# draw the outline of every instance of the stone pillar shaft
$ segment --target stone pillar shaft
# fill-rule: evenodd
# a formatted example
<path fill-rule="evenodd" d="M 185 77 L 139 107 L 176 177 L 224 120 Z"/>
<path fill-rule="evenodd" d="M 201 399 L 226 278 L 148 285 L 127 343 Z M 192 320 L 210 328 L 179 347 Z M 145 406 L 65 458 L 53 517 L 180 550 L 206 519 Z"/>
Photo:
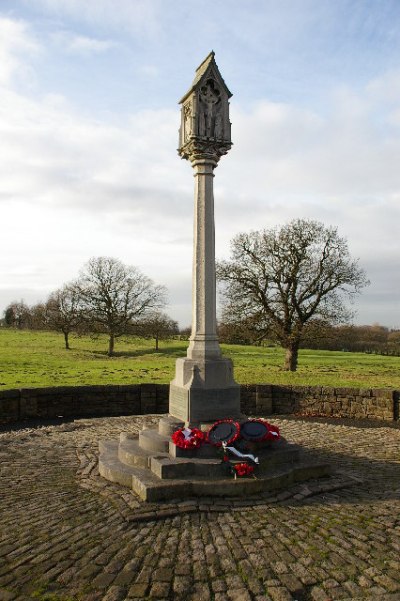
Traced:
<path fill-rule="evenodd" d="M 216 311 L 215 241 L 213 181 L 215 163 L 204 160 L 200 160 L 193 163 L 195 183 L 194 230 L 193 261 L 192 296 L 192 331 L 187 356 L 191 359 L 213 359 L 222 357 L 217 336 Z"/>

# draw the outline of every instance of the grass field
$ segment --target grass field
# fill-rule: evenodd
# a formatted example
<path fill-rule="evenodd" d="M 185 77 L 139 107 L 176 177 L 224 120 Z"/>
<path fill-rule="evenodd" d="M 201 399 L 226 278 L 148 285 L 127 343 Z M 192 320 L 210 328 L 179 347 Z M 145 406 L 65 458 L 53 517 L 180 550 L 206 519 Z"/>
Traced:
<path fill-rule="evenodd" d="M 63 336 L 57 333 L 0 329 L 0 389 L 101 384 L 131 384 L 143 382 L 168 383 L 173 377 L 176 358 L 186 354 L 187 342 L 174 340 L 161 342 L 159 352 L 155 352 L 152 341 L 129 337 L 117 340 L 115 357 L 110 358 L 106 355 L 107 339 L 103 336 L 93 339 L 88 336 L 71 337 L 71 350 L 67 351 L 63 346 Z M 390 357 L 357 353 L 305 350 L 300 351 L 298 372 L 292 373 L 282 371 L 283 349 L 233 345 L 222 345 L 223 355 L 233 358 L 235 378 L 241 384 L 261 383 L 311 385 L 369 387 L 387 387 L 400 389 L 400 357 Z"/>

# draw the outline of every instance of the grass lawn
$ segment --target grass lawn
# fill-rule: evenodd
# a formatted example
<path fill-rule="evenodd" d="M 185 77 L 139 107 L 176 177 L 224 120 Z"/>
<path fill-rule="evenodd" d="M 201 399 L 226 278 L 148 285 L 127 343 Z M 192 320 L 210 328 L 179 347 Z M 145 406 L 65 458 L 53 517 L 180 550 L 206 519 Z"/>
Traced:
<path fill-rule="evenodd" d="M 106 355 L 107 339 L 104 335 L 94 340 L 88 336 L 78 337 L 71 336 L 71 351 L 65 350 L 62 334 L 34 331 L 20 331 L 0 329 L 0 389 L 101 384 L 131 384 L 143 382 L 167 383 L 174 377 L 175 358 L 186 355 L 187 342 L 174 340 L 161 342 L 159 351 L 155 353 L 153 341 L 131 337 L 119 338 L 116 343 L 116 356 L 111 358 Z M 298 371 L 294 373 L 282 371 L 284 353 L 282 349 L 234 345 L 222 345 L 223 354 L 233 359 L 235 378 L 241 384 L 269 383 L 278 384 L 371 387 L 375 388 L 386 387 L 400 389 L 400 357 L 390 357 L 357 353 L 305 350 L 300 350 Z"/>

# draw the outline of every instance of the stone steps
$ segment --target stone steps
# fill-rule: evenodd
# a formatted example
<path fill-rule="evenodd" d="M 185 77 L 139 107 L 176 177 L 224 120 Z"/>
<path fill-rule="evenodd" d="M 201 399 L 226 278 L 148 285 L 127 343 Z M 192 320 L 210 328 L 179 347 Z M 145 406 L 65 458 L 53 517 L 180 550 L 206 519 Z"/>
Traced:
<path fill-rule="evenodd" d="M 131 488 L 142 500 L 151 502 L 198 496 L 230 497 L 251 495 L 266 491 L 271 491 L 313 478 L 317 478 L 330 475 L 332 470 L 328 464 L 302 464 L 284 465 L 256 478 L 233 479 L 233 477 L 221 475 L 218 479 L 210 479 L 209 474 L 195 475 L 181 479 L 177 478 L 160 478 L 151 470 L 130 465 L 121 462 L 118 456 L 118 442 L 102 441 L 100 447 L 99 471 L 102 476 L 109 480 Z M 151 461 L 161 463 L 165 460 L 152 457 Z M 207 465 L 207 461 L 212 464 L 212 460 L 202 460 L 204 469 Z M 219 468 L 225 467 L 219 462 Z"/>
<path fill-rule="evenodd" d="M 161 435 L 170 436 L 177 430 L 184 426 L 184 422 L 174 417 L 167 415 L 160 418 L 158 425 L 158 430 Z"/>
<path fill-rule="evenodd" d="M 132 488 L 132 477 L 139 468 L 132 467 L 121 462 L 118 457 L 118 449 L 119 443 L 116 441 L 100 441 L 99 446 L 100 450 L 99 465 L 99 471 L 100 475 L 108 480 L 122 485 L 127 487 Z"/>
<path fill-rule="evenodd" d="M 244 496 L 284 488 L 298 482 L 329 475 L 332 471 L 330 465 L 306 463 L 302 457 L 299 447 L 281 438 L 279 441 L 249 444 L 252 455 L 259 457 L 259 465 L 256 469 L 254 478 L 239 478 L 235 480 L 230 470 L 230 466 L 222 462 L 221 450 L 207 443 L 197 449 L 187 450 L 178 448 L 171 442 L 171 435 L 177 428 L 182 427 L 182 422 L 170 416 L 165 416 L 160 419 L 157 429 L 143 429 L 138 436 L 128 432 L 121 433 L 119 441 L 100 441 L 99 473 L 108 480 L 130 488 L 142 499 L 148 501 L 158 501 L 197 496 L 212 496 L 219 497 Z M 245 460 L 228 452 L 232 464 Z"/>
<path fill-rule="evenodd" d="M 120 441 L 118 448 L 118 457 L 121 462 L 135 467 L 147 468 L 151 468 L 151 461 L 153 453 L 140 447 L 138 439 Z M 167 452 L 162 454 L 163 455 L 168 456 Z"/>
<path fill-rule="evenodd" d="M 169 448 L 169 453 L 171 457 L 178 458 L 207 459 L 207 458 L 211 459 L 220 457 L 219 450 L 215 447 L 209 444 L 205 444 L 199 448 L 190 450 L 178 448 L 172 441 L 170 441 Z"/>
<path fill-rule="evenodd" d="M 152 429 L 144 429 L 139 434 L 139 445 L 142 449 L 151 453 L 168 453 L 169 451 L 170 436 L 168 436 L 161 434 L 157 431 Z"/>
<path fill-rule="evenodd" d="M 196 450 L 189 450 L 179 449 L 170 441 L 169 446 L 169 453 L 156 451 L 160 448 L 166 448 L 166 436 L 160 435 L 154 430 L 144 430 L 140 438 L 130 438 L 125 434 L 121 434 L 118 449 L 118 457 L 121 462 L 135 467 L 149 468 L 159 477 L 164 479 L 183 478 L 190 476 L 217 478 L 224 474 L 220 452 L 217 448 L 207 444 Z M 272 444 L 267 448 L 259 449 L 253 453 L 259 456 L 263 473 L 279 465 L 292 464 L 299 460 L 299 448 L 295 445 L 281 441 Z M 149 449 L 143 449 L 141 445 L 143 438 L 146 442 Z M 240 461 L 240 458 L 230 454 L 231 461 Z M 174 450 L 179 450 L 175 455 Z"/>
<path fill-rule="evenodd" d="M 188 477 L 193 478 L 206 478 L 214 479 L 223 477 L 225 473 L 224 467 L 220 459 L 215 458 L 211 459 L 197 458 L 199 459 L 173 458 L 166 456 L 158 456 L 152 457 L 150 468 L 153 473 L 158 477 L 162 479 L 184 479 Z"/>

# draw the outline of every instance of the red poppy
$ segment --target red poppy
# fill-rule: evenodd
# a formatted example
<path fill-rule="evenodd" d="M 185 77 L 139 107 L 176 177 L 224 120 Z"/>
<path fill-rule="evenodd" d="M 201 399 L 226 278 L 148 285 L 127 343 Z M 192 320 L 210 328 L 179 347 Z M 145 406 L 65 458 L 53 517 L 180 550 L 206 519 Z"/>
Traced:
<path fill-rule="evenodd" d="M 235 471 L 237 476 L 241 477 L 253 474 L 254 470 L 254 467 L 246 463 L 239 463 L 232 466 Z"/>
<path fill-rule="evenodd" d="M 177 447 L 185 449 L 192 449 L 200 447 L 205 441 L 206 435 L 200 430 L 196 428 L 181 428 L 173 433 L 171 437 L 172 440 Z"/>

